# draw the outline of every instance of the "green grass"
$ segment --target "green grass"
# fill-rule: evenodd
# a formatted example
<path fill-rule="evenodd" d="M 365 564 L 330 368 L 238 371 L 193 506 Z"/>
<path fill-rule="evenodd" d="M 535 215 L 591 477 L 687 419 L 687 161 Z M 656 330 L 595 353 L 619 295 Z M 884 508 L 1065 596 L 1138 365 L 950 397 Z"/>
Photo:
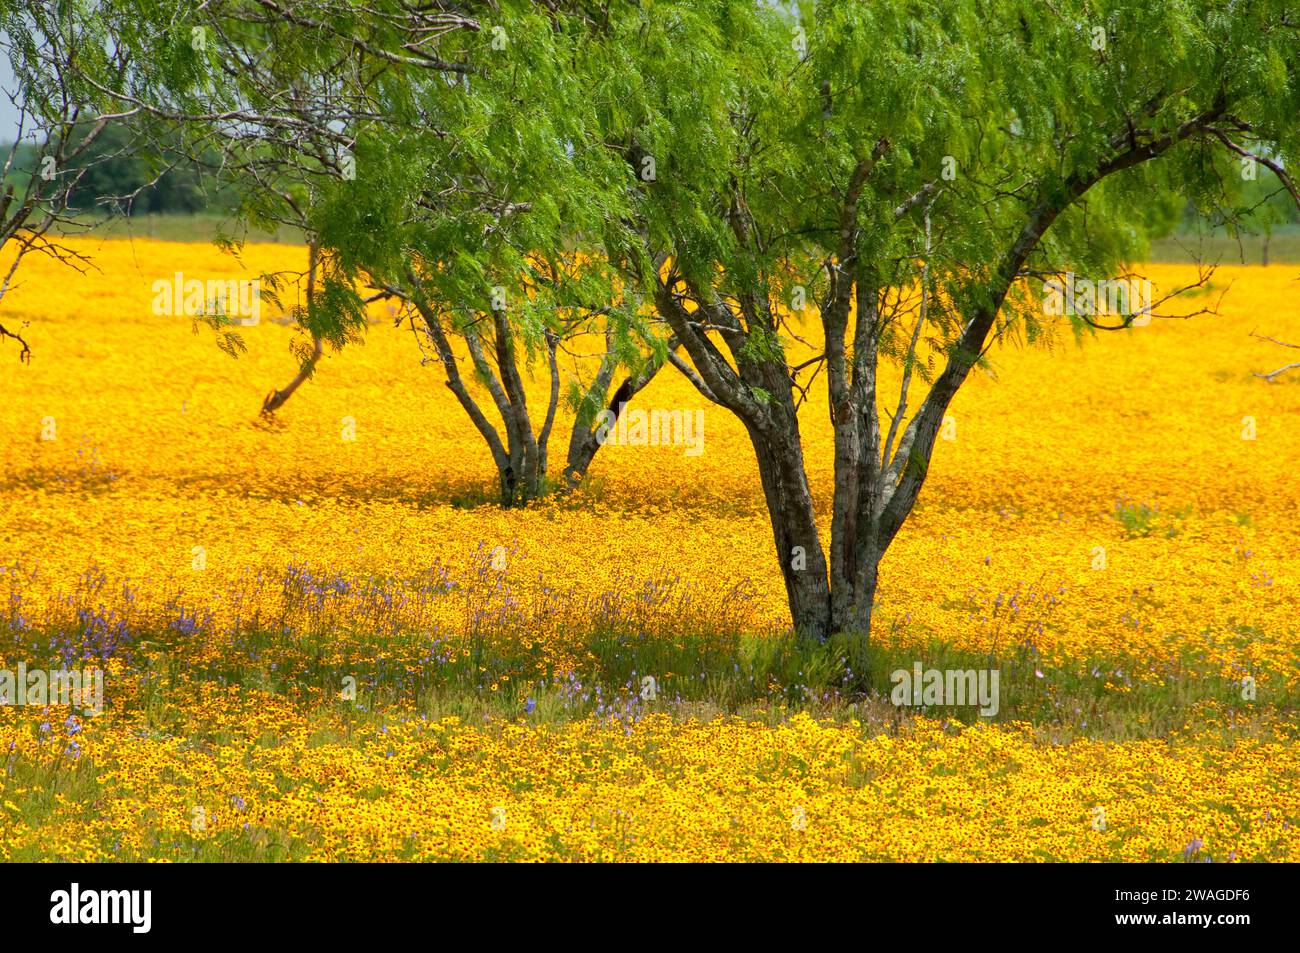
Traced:
<path fill-rule="evenodd" d="M 1223 229 L 1208 229 L 1199 234 L 1184 230 L 1152 242 L 1150 261 L 1156 263 L 1188 263 L 1200 259 L 1207 263 L 1236 264 L 1263 264 L 1266 245 L 1269 265 L 1300 264 L 1300 225 L 1282 225 L 1274 228 L 1270 238 L 1261 234 L 1232 236 Z M 192 215 L 138 215 L 132 218 L 116 217 L 109 219 L 86 217 L 84 221 L 95 226 L 89 234 L 110 238 L 147 238 L 177 242 L 210 242 L 220 234 L 234 230 L 231 217 L 217 213 L 200 213 Z M 245 237 L 248 242 L 274 242 L 300 244 L 303 236 L 295 229 L 282 227 L 275 231 L 250 230 Z"/>
<path fill-rule="evenodd" d="M 1277 673 L 1256 672 L 1258 698 L 1244 701 L 1241 682 L 1207 665 L 1190 651 L 1181 659 L 1099 657 L 1068 660 L 1043 658 L 1032 639 L 1010 631 L 996 654 L 955 648 L 939 635 L 910 630 L 882 632 L 865 648 L 842 637 L 820 644 L 789 635 L 703 634 L 651 639 L 617 627 L 595 626 L 585 635 L 586 661 L 570 672 L 551 671 L 539 650 L 483 633 L 444 644 L 434 655 L 419 637 L 378 636 L 366 656 L 333 663 L 321 661 L 320 647 L 300 633 L 244 632 L 237 649 L 206 665 L 196 665 L 184 639 L 160 633 L 138 643 L 124 677 L 139 678 L 144 688 L 140 704 L 149 729 L 187 734 L 187 714 L 171 700 L 191 696 L 195 682 L 212 682 L 268 692 L 359 724 L 395 712 L 414 712 L 436 718 L 455 716 L 478 724 L 493 721 L 564 724 L 597 716 L 632 722 L 651 710 L 686 719 L 731 716 L 775 724 L 800 711 L 843 722 L 854 717 L 890 734 L 918 714 L 955 724 L 1029 722 L 1058 741 L 1078 737 L 1118 740 L 1166 737 L 1206 717 L 1216 722 L 1225 714 L 1241 726 L 1260 718 L 1292 722 L 1300 701 Z M 997 712 L 981 715 L 978 705 L 895 705 L 893 672 L 912 671 L 917 662 L 926 670 L 998 670 Z M 19 643 L 26 658 L 42 658 L 50 647 L 35 645 L 29 630 Z M 356 697 L 344 697 L 351 678 Z"/>
<path fill-rule="evenodd" d="M 1175 538 L 1182 530 L 1182 523 L 1191 515 L 1191 507 L 1185 507 L 1165 513 L 1146 503 L 1137 504 L 1129 501 L 1121 500 L 1116 503 L 1114 517 L 1123 527 L 1128 538 L 1148 537 L 1155 534 L 1168 538 Z"/>
<path fill-rule="evenodd" d="M 229 215 L 217 213 L 199 213 L 192 215 L 167 215 L 141 214 L 130 217 L 83 216 L 78 221 L 87 228 L 68 228 L 63 233 L 110 239 L 151 239 L 171 242 L 194 243 L 211 242 L 223 234 L 252 243 L 302 244 L 302 235 L 298 230 L 282 226 L 274 231 L 247 229 L 237 225 Z"/>

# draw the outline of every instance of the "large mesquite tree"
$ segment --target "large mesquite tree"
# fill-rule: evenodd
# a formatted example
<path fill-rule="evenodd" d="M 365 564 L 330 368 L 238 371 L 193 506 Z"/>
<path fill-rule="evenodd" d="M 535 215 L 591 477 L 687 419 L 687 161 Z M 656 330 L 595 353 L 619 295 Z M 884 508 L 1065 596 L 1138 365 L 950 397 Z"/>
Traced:
<path fill-rule="evenodd" d="M 1285 179 L 1300 152 L 1300 16 L 1285 0 L 1198 0 L 1182 3 L 985 0 L 817 0 L 792 15 L 744 0 L 659 1 L 618 8 L 585 58 L 601 148 L 620 150 L 632 166 L 648 153 L 658 167 L 654 182 L 627 175 L 625 213 L 609 228 L 608 245 L 640 282 L 689 356 L 702 394 L 740 419 L 753 444 L 794 626 L 808 635 L 869 634 L 881 560 L 918 501 L 946 411 L 957 392 L 999 337 L 1050 332 L 1039 299 L 1043 279 L 1069 271 L 1098 278 L 1118 277 L 1141 252 L 1149 225 L 1169 220 L 1172 196 L 1207 204 L 1238 188 L 1240 163 L 1261 162 Z M 804 464 L 800 400 L 812 380 L 827 388 L 835 451 L 828 542 Z M 792 297 L 805 289 L 825 347 L 811 362 L 789 360 Z M 900 390 L 883 393 L 877 373 L 886 360 L 902 365 Z"/>

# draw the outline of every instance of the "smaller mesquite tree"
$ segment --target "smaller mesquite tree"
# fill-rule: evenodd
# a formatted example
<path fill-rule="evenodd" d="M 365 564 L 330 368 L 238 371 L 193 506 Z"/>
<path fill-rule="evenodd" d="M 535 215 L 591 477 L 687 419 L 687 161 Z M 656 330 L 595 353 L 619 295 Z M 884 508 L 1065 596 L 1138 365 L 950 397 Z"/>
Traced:
<path fill-rule="evenodd" d="M 606 403 L 615 413 L 664 366 L 669 345 L 645 335 L 639 307 L 621 291 L 619 272 L 592 246 L 608 215 L 609 182 L 623 174 L 617 155 L 575 151 L 571 142 L 583 130 L 569 105 L 582 98 L 579 77 L 566 68 L 568 39 L 547 16 L 526 13 L 509 18 L 502 12 L 491 28 L 459 37 L 467 44 L 455 60 L 474 64 L 462 84 L 415 77 L 402 98 L 389 96 L 385 123 L 368 127 L 355 146 L 355 178 L 323 185 L 312 223 L 343 272 L 405 304 L 404 315 L 430 361 L 443 366 L 448 387 L 492 453 L 505 506 L 537 499 L 550 489 L 549 447 L 562 395 L 576 410 L 564 471 L 564 487 L 579 483 L 600 446 L 593 420 Z M 526 382 L 530 368 L 539 365 L 548 385 L 540 407 L 530 405 Z"/>
<path fill-rule="evenodd" d="M 308 235 L 307 302 L 294 313 L 306 334 L 296 351 L 301 367 L 291 382 L 267 396 L 262 413 L 273 415 L 314 372 L 327 343 L 338 349 L 365 332 L 364 304 L 382 297 L 399 300 L 427 360 L 444 368 L 447 385 L 485 442 L 498 471 L 502 505 L 525 503 L 548 492 L 548 445 L 565 379 L 576 413 L 562 486 L 578 484 L 599 447 L 593 420 L 606 402 L 615 413 L 659 371 L 670 348 L 634 333 L 638 312 L 622 302 L 612 269 L 597 256 L 579 254 L 585 236 L 603 224 L 600 196 L 617 159 L 575 161 L 565 110 L 583 94 L 566 66 L 572 37 L 560 29 L 559 6 L 579 10 L 582 5 L 527 2 L 417 5 L 381 0 L 362 13 L 348 0 L 287 0 L 272 5 L 238 0 L 188 1 L 178 13 L 167 4 L 147 3 L 119 22 L 126 40 L 138 44 L 141 65 L 113 95 L 182 133 L 189 158 L 206 164 L 243 197 L 239 213 L 252 224 L 289 224 Z M 535 363 L 543 365 L 550 391 L 541 412 L 528 405 L 525 383 Z M 563 358 L 593 338 L 601 359 L 592 373 L 577 358 L 562 370 Z M 158 150 L 179 148 L 160 139 Z"/>
<path fill-rule="evenodd" d="M 794 626 L 813 638 L 848 632 L 862 646 L 869 636 L 882 559 L 918 501 L 947 408 L 998 340 L 1049 336 L 1061 321 L 1043 315 L 1042 282 L 1070 271 L 1099 278 L 1124 275 L 1124 262 L 1139 259 L 1149 229 L 1169 223 L 1187 198 L 1206 207 L 1240 186 L 1239 164 L 1260 162 L 1284 180 L 1300 155 L 1300 18 L 1285 0 L 1225 4 L 1212 0 L 1177 4 L 961 0 L 941 4 L 831 0 L 799 6 L 798 17 L 744 0 L 665 1 L 618 8 L 581 61 L 598 115 L 591 146 L 656 157 L 656 181 L 623 180 L 624 209 L 608 239 L 690 357 L 702 395 L 739 418 L 753 445 Z M 827 538 L 804 463 L 800 408 L 813 383 L 826 388 L 835 445 Z M 796 364 L 786 354 L 799 329 L 793 313 L 803 292 L 823 335 L 820 353 Z M 879 370 L 887 361 L 901 368 L 899 390 L 882 392 Z M 1070 321 L 1076 332 L 1105 323 L 1081 314 Z"/>

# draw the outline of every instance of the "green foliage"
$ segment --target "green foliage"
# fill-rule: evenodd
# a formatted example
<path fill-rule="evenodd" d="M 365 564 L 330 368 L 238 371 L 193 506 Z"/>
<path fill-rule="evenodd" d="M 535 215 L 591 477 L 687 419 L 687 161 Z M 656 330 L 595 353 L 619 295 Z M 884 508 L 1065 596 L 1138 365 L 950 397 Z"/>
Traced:
<path fill-rule="evenodd" d="M 781 8 L 744 0 L 671 0 L 614 6 L 593 17 L 583 3 L 540 4 L 510 0 L 482 10 L 477 30 L 451 30 L 437 40 L 436 57 L 457 70 L 430 69 L 407 63 L 398 0 L 373 5 L 388 18 L 327 0 L 299 0 L 295 19 L 251 15 L 252 4 L 110 0 L 87 39 L 109 32 L 139 49 L 138 70 L 117 80 L 131 94 L 179 113 L 270 112 L 283 89 L 334 90 L 329 102 L 349 117 L 300 139 L 269 134 L 250 147 L 250 157 L 280 163 L 268 182 L 245 184 L 241 213 L 258 225 L 280 218 L 291 200 L 342 277 L 398 284 L 414 272 L 462 331 L 492 312 L 493 289 L 504 289 L 509 320 L 530 352 L 581 312 L 623 342 L 649 331 L 642 309 L 609 307 L 623 296 L 616 279 L 646 283 L 665 258 L 706 298 L 782 306 L 797 283 L 814 303 L 827 291 L 825 262 L 837 252 L 845 187 L 857 165 L 880 149 L 856 210 L 855 254 L 874 282 L 898 287 L 920 278 L 923 212 L 936 224 L 928 274 L 946 308 L 936 344 L 948 341 L 973 309 L 990 304 L 989 287 L 1035 201 L 1063 194 L 1130 145 L 1170 134 L 1195 117 L 1215 114 L 1239 142 L 1294 166 L 1299 105 L 1296 27 L 1282 0 L 1157 4 L 1073 0 L 1049 6 L 1017 0 L 826 2 Z M 1096 184 L 1058 216 L 1028 265 L 1035 276 L 1066 271 L 1109 277 L 1146 252 L 1148 235 L 1169 231 L 1184 205 L 1234 221 L 1284 213 L 1275 178 L 1234 175 L 1240 159 L 1204 133 Z M 1042 335 L 1036 296 L 1016 293 L 1007 303 L 1006 334 Z M 780 344 L 748 326 L 750 355 L 779 354 Z M 222 123 L 185 127 L 196 142 L 208 141 Z M 266 49 L 254 74 L 229 67 Z M 894 210 L 926 188 L 933 191 L 899 217 Z M 339 174 L 344 157 L 355 163 L 355 177 Z M 193 29 L 217 25 L 196 45 Z"/>
<path fill-rule="evenodd" d="M 1190 513 L 1190 508 L 1179 509 L 1165 515 L 1158 509 L 1146 503 L 1137 504 L 1130 501 L 1121 500 L 1116 503 L 1114 517 L 1124 529 L 1128 538 L 1142 538 L 1157 533 L 1167 538 L 1173 538 L 1181 532 L 1181 521 L 1185 520 Z"/>
<path fill-rule="evenodd" d="M 1067 195 L 1073 181 L 1089 178 L 1133 143 L 1155 142 L 1197 117 L 1218 116 L 1238 141 L 1294 166 L 1298 134 L 1297 40 L 1280 4 L 1205 2 L 1172 6 L 1130 3 L 1042 5 L 998 0 L 954 4 L 830 2 L 801 6 L 797 19 L 761 5 L 714 0 L 688 3 L 661 2 L 628 10 L 584 50 L 600 145 L 620 144 L 630 156 L 654 155 L 657 179 L 627 185 L 634 226 L 621 234 L 641 247 L 610 253 L 628 261 L 666 255 L 701 294 L 784 303 L 792 283 L 808 285 L 813 300 L 825 291 L 825 260 L 837 251 L 844 191 L 855 166 L 884 143 L 857 207 L 857 255 L 877 282 L 898 287 L 920 279 L 924 202 L 900 218 L 894 210 L 930 185 L 935 238 L 928 264 L 935 287 L 957 317 L 991 304 L 990 283 L 1038 200 Z M 1270 186 L 1241 179 L 1238 158 L 1208 132 L 1177 142 L 1151 161 L 1104 178 L 1060 214 L 1030 260 L 1029 271 L 1114 276 L 1146 252 L 1148 235 L 1169 231 L 1188 197 L 1197 211 L 1227 213 L 1254 205 Z M 1038 296 L 1013 292 L 1002 333 L 1041 336 Z M 746 219 L 751 240 L 738 236 L 737 219 Z"/>

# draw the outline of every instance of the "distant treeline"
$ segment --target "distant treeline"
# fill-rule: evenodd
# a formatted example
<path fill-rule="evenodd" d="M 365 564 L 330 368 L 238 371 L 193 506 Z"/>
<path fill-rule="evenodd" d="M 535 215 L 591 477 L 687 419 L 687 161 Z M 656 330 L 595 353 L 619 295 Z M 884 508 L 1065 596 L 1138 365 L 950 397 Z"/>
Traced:
<path fill-rule="evenodd" d="M 135 146 L 140 140 L 139 132 L 124 125 L 110 125 L 77 165 L 85 170 L 72 194 L 71 206 L 80 213 L 100 212 L 122 215 L 220 213 L 232 212 L 237 202 L 232 190 L 192 158 L 153 149 L 143 151 Z M 1300 225 L 1300 212 L 1272 171 L 1261 165 L 1247 173 L 1243 171 L 1244 186 L 1238 207 L 1230 210 L 1238 222 L 1252 232 L 1268 225 Z M 21 192 L 38 158 L 35 145 L 19 143 L 13 169 L 6 180 Z M 1218 227 L 1226 224 L 1222 216 L 1211 222 L 1197 214 L 1194 204 L 1189 201 L 1175 231 L 1195 231 L 1207 225 Z M 6 155 L 10 146 L 0 147 Z"/>
<path fill-rule="evenodd" d="M 71 194 L 71 208 L 80 213 L 139 214 L 187 214 L 230 211 L 235 203 L 231 190 L 225 188 L 194 159 L 172 154 L 148 155 L 136 147 L 137 136 L 124 126 L 110 125 L 74 167 L 84 171 Z M 37 146 L 20 142 L 15 150 L 13 168 L 6 180 L 20 191 L 24 189 L 39 160 Z M 7 156 L 11 146 L 5 145 L 3 151 Z"/>

